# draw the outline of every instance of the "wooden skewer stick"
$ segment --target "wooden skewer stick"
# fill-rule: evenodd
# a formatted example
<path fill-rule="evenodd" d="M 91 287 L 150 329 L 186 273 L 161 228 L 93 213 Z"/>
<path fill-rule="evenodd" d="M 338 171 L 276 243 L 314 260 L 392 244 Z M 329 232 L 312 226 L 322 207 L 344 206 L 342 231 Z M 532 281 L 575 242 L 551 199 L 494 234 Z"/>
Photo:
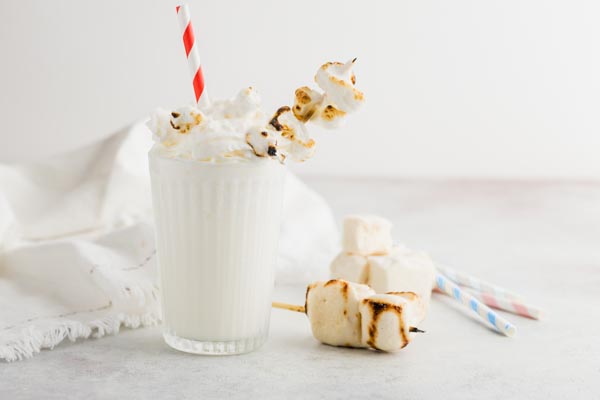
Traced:
<path fill-rule="evenodd" d="M 275 308 L 283 309 L 296 312 L 305 313 L 306 313 L 305 307 L 301 305 L 297 305 L 280 302 L 274 302 L 276 301 L 272 302 L 272 307 Z M 411 327 L 410 326 L 409 331 L 415 333 L 424 333 L 426 332 L 416 327 Z"/>
<path fill-rule="evenodd" d="M 283 309 L 296 312 L 305 313 L 305 307 L 301 305 L 297 305 L 280 302 L 272 302 L 272 307 L 275 308 Z"/>

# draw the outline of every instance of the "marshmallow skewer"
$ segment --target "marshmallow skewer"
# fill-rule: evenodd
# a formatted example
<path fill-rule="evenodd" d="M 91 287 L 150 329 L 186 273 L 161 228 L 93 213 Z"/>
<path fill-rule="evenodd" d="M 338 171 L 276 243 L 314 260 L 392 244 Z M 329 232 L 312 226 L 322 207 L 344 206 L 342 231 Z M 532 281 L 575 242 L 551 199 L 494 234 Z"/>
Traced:
<path fill-rule="evenodd" d="M 474 312 L 486 322 L 499 332 L 509 337 L 513 337 L 516 333 L 516 329 L 514 325 L 499 315 L 487 306 L 465 291 L 463 291 L 460 287 L 444 276 L 438 273 L 435 281 L 438 289 L 450 296 Z"/>
<path fill-rule="evenodd" d="M 276 301 L 272 302 L 272 307 L 275 308 L 283 309 L 296 312 L 305 313 L 306 311 L 305 307 L 301 305 L 297 305 L 280 302 L 274 302 Z"/>
<path fill-rule="evenodd" d="M 306 311 L 305 306 L 300 305 L 288 304 L 290 303 L 277 302 L 273 301 L 275 302 L 272 302 L 272 307 L 275 308 L 302 313 L 306 313 Z M 424 333 L 426 332 L 416 327 L 409 327 L 409 331 L 411 332 L 418 333 Z"/>
<path fill-rule="evenodd" d="M 524 304 L 523 302 L 500 295 L 480 291 L 472 288 L 469 288 L 464 290 L 466 290 L 477 297 L 485 304 L 493 308 L 503 310 L 518 315 L 537 320 L 541 318 L 543 313 L 540 308 L 533 306 Z"/>
<path fill-rule="evenodd" d="M 478 290 L 478 291 L 491 294 L 513 300 L 517 300 L 523 302 L 522 296 L 507 290 L 499 286 L 487 282 L 473 276 L 455 270 L 447 266 L 440 264 L 436 264 L 436 268 L 439 272 L 447 277 L 456 284 Z"/>

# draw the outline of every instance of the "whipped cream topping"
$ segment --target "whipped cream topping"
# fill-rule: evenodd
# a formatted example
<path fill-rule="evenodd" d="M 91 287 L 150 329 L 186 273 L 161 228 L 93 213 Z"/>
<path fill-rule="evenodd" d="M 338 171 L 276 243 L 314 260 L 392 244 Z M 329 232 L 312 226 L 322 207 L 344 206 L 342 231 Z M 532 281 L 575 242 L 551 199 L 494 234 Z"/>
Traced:
<path fill-rule="evenodd" d="M 283 162 L 288 158 L 301 162 L 311 157 L 315 150 L 315 141 L 309 134 L 306 124 L 310 122 L 330 129 L 339 127 L 345 119 L 346 114 L 358 110 L 364 101 L 364 95 L 354 87 L 355 79 L 352 68 L 356 59 L 345 63 L 329 62 L 321 66 L 317 72 L 315 80 L 323 92 L 305 86 L 296 90 L 293 107 L 282 106 L 273 114 L 266 114 L 262 109 L 259 95 L 253 88 L 249 87 L 242 90 L 232 99 L 211 102 L 204 93 L 202 104 L 185 106 L 172 111 L 157 109 L 151 116 L 147 124 L 153 135 L 155 143 L 153 150 L 164 156 L 208 162 L 221 162 L 250 161 L 270 158 Z"/>

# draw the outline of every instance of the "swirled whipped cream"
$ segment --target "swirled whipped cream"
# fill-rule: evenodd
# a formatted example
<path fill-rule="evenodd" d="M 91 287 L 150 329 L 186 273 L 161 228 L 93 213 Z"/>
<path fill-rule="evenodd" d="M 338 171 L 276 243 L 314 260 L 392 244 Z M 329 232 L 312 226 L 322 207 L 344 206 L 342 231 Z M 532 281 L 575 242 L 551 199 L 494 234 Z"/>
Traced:
<path fill-rule="evenodd" d="M 347 114 L 358 110 L 364 101 L 363 93 L 355 88 L 355 77 L 352 70 L 356 58 L 346 63 L 330 62 L 321 66 L 314 79 L 321 91 L 305 86 L 296 90 L 294 106 L 281 106 L 274 113 L 268 114 L 263 111 L 258 93 L 251 87 L 243 89 L 232 99 L 211 102 L 205 96 L 202 104 L 185 106 L 171 111 L 158 108 L 151 116 L 147 124 L 153 135 L 155 143 L 153 150 L 163 156 L 207 162 L 224 162 L 247 161 L 269 158 L 283 162 L 289 158 L 296 161 L 304 161 L 312 156 L 315 150 L 315 140 L 310 136 L 306 125 L 310 122 L 329 128 L 338 128 L 343 122 Z"/>

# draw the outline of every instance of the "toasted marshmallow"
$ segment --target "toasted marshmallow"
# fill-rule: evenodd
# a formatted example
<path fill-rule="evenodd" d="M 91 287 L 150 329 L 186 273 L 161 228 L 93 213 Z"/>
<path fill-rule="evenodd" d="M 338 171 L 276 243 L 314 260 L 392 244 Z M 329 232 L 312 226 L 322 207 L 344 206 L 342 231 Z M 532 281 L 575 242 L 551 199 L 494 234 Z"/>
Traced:
<path fill-rule="evenodd" d="M 323 99 L 323 95 L 317 91 L 305 86 L 297 89 L 296 88 L 294 105 L 292 109 L 295 116 L 300 122 L 306 122 L 312 118 L 315 113 L 320 107 Z"/>
<path fill-rule="evenodd" d="M 362 318 L 361 323 L 363 345 L 379 350 L 386 351 L 394 351 L 404 348 L 412 339 L 415 333 L 411 332 L 411 327 L 416 327 L 421 322 L 419 310 L 419 301 L 418 296 L 412 293 L 406 294 L 381 294 L 373 295 L 362 300 L 359 306 L 359 310 Z"/>
<path fill-rule="evenodd" d="M 368 261 L 366 256 L 351 254 L 342 252 L 333 260 L 330 267 L 331 277 L 333 279 L 343 279 L 352 282 L 366 284 L 368 280 L 368 276 L 369 270 L 368 265 Z"/>
<path fill-rule="evenodd" d="M 343 123 L 345 114 L 355 110 L 362 104 L 363 96 L 361 92 L 354 88 L 355 77 L 351 70 L 354 60 L 345 64 L 339 63 L 326 63 L 319 70 L 315 78 L 325 93 L 304 86 L 297 90 L 293 109 L 281 107 L 270 121 L 262 110 L 258 93 L 251 87 L 244 88 L 232 99 L 210 101 L 206 92 L 201 96 L 199 103 L 181 108 L 170 113 L 163 110 L 157 110 L 151 117 L 147 125 L 152 132 L 155 143 L 152 152 L 163 157 L 187 159 L 214 163 L 252 161 L 273 153 L 273 141 L 261 138 L 262 132 L 267 132 L 276 142 L 277 157 L 282 163 L 287 156 L 296 161 L 305 161 L 313 155 L 315 150 L 315 143 L 306 130 L 304 123 L 311 121 L 327 128 L 337 128 Z M 252 127 L 262 127 L 254 131 Z"/>
<path fill-rule="evenodd" d="M 367 255 L 386 254 L 391 249 L 392 245 L 391 229 L 392 225 L 389 221 L 383 218 L 375 216 L 357 215 L 352 215 L 345 218 L 343 222 L 343 251 L 354 254 L 363 255 Z"/>
<path fill-rule="evenodd" d="M 204 122 L 205 118 L 203 114 L 198 109 L 191 106 L 185 106 L 177 109 L 171 113 L 171 118 L 170 123 L 171 127 L 177 131 L 182 134 L 186 134 L 190 132 L 193 128 L 200 125 Z"/>
<path fill-rule="evenodd" d="M 289 107 L 284 106 L 279 108 L 269 122 L 270 128 L 276 130 L 280 136 L 278 140 L 278 148 L 285 156 L 289 156 L 296 161 L 304 161 L 309 158 L 314 154 L 315 146 L 315 141 L 309 135 L 303 123 L 296 118 Z"/>
<path fill-rule="evenodd" d="M 435 278 L 435 268 L 433 262 L 427 254 L 420 252 L 413 251 L 401 246 L 394 246 L 389 255 L 368 256 L 369 268 L 369 274 L 368 283 L 377 293 L 398 292 L 402 292 L 409 291 L 418 294 L 423 300 L 426 306 L 428 305 Z"/>
<path fill-rule="evenodd" d="M 412 302 L 413 306 L 414 316 L 415 320 L 412 322 L 414 327 L 418 326 L 421 322 L 425 320 L 427 315 L 428 309 L 428 301 L 422 297 L 415 293 L 411 291 L 404 291 L 400 292 L 388 292 L 384 294 L 391 295 L 400 296 L 405 298 Z"/>
<path fill-rule="evenodd" d="M 327 129 L 335 129 L 341 127 L 345 121 L 346 112 L 339 110 L 333 103 L 326 94 L 322 94 L 317 91 L 305 86 L 297 89 L 295 95 L 295 102 L 292 110 L 297 119 L 302 122 L 306 122 L 310 121 Z"/>
<path fill-rule="evenodd" d="M 362 92 L 355 88 L 355 76 L 351 70 L 356 59 L 349 61 L 345 64 L 337 62 L 328 62 L 320 67 L 315 76 L 315 81 L 338 109 L 344 112 L 353 112 L 358 110 L 364 102 L 364 96 Z"/>
<path fill-rule="evenodd" d="M 170 112 L 164 109 L 159 108 L 152 113 L 149 120 L 146 125 L 153 133 L 153 138 L 155 142 L 159 143 L 166 148 L 171 148 L 179 143 L 183 139 L 183 135 L 171 125 L 171 120 L 172 116 Z"/>
<path fill-rule="evenodd" d="M 305 310 L 311 324 L 312 332 L 315 338 L 323 343 L 335 346 L 362 347 L 367 346 L 362 342 L 361 319 L 359 311 L 359 305 L 362 300 L 376 293 L 366 285 L 353 283 L 342 280 L 331 280 L 327 282 L 315 282 L 307 287 Z"/>
<path fill-rule="evenodd" d="M 342 126 L 345 122 L 346 112 L 339 109 L 329 100 L 329 96 L 325 95 L 322 101 L 317 109 L 310 120 L 310 121 L 327 129 L 336 129 Z"/>
<path fill-rule="evenodd" d="M 246 141 L 250 146 L 253 150 L 254 154 L 260 157 L 277 157 L 277 141 L 273 134 L 265 129 L 260 129 L 257 127 L 253 127 L 246 135 Z"/>

